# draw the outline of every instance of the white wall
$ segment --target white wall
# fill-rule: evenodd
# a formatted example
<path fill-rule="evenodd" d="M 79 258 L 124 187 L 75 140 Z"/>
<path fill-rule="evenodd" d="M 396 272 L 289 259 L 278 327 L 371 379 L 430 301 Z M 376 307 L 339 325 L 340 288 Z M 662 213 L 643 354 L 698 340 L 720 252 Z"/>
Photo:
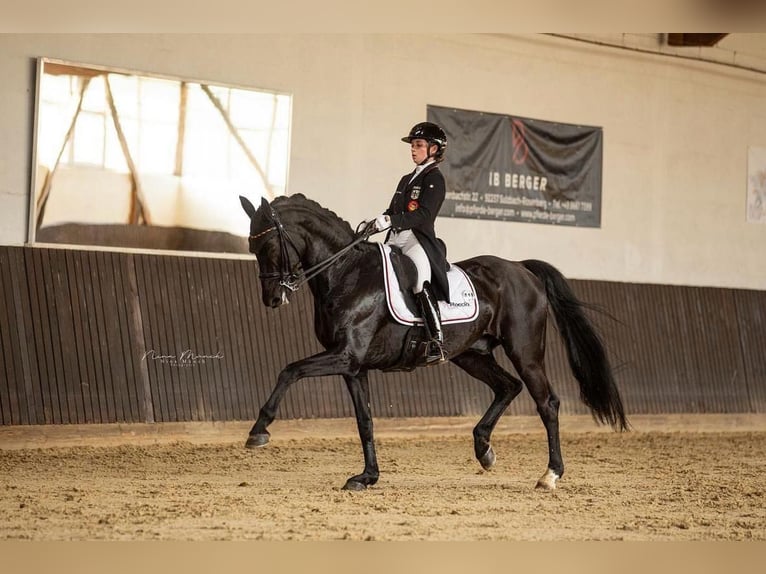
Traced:
<path fill-rule="evenodd" d="M 547 36 L 449 35 L 277 35 L 246 36 L 178 35 L 0 35 L 0 244 L 23 244 L 26 239 L 35 57 L 43 56 L 292 93 L 294 98 L 289 192 L 309 195 L 354 224 L 385 209 L 398 177 L 411 168 L 406 145 L 398 140 L 413 124 L 424 119 L 427 104 L 447 106 L 604 127 L 604 155 L 601 229 L 583 229 L 533 224 L 440 218 L 436 227 L 448 246 L 451 261 L 488 252 L 512 259 L 541 258 L 554 264 L 570 277 L 625 281 L 766 289 L 766 226 L 744 222 L 748 146 L 766 146 L 766 75 L 721 66 L 633 52 Z M 749 45 L 766 45 L 763 34 L 740 40 Z"/>

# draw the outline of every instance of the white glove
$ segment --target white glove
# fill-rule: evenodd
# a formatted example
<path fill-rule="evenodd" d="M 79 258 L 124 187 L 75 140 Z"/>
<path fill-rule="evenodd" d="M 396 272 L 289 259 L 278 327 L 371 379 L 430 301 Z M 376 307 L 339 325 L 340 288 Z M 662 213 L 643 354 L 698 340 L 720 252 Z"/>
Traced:
<path fill-rule="evenodd" d="M 375 219 L 375 223 L 374 227 L 375 231 L 383 231 L 391 227 L 391 223 L 389 215 L 382 214 Z"/>

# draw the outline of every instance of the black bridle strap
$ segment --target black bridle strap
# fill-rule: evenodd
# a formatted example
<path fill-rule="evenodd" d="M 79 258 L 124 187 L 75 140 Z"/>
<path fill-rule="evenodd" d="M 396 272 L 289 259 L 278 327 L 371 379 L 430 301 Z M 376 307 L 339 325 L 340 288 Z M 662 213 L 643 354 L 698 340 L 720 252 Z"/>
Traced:
<path fill-rule="evenodd" d="M 299 256 L 299 252 L 292 239 L 285 229 L 272 207 L 270 215 L 274 225 L 255 235 L 251 235 L 249 239 L 256 239 L 274 230 L 278 231 L 278 235 L 280 246 L 280 258 L 281 268 L 279 272 L 265 273 L 260 273 L 258 277 L 270 279 L 280 278 L 280 284 L 294 291 L 295 290 L 291 285 L 295 283 L 291 278 L 295 276 L 295 270 L 299 266 L 297 264 L 291 268 L 290 263 L 288 244 Z"/>
<path fill-rule="evenodd" d="M 277 229 L 280 243 L 281 272 L 262 273 L 258 276 L 265 278 L 280 278 L 280 285 L 294 291 L 327 269 L 356 245 L 366 240 L 375 232 L 371 222 L 366 223 L 365 227 L 352 242 L 334 254 L 322 261 L 302 271 L 302 276 L 297 277 L 295 272 L 300 262 L 291 269 L 289 261 L 288 243 L 300 258 L 300 253 L 287 231 L 279 220 L 275 211 L 271 209 L 271 217 L 275 225 L 249 238 L 256 239 L 275 229 Z"/>
<path fill-rule="evenodd" d="M 286 285 L 290 289 L 295 290 L 328 268 L 347 252 L 358 244 L 367 239 L 365 236 L 360 236 L 337 252 L 326 259 L 313 266 L 303 271 L 303 275 L 298 281 L 294 282 L 294 288 Z"/>
<path fill-rule="evenodd" d="M 295 283 L 295 290 L 299 287 L 304 284 L 317 275 L 321 273 L 346 253 L 360 243 L 367 240 L 372 234 L 377 233 L 374 228 L 374 222 L 363 222 L 364 227 L 360 233 L 358 225 L 357 230 L 357 237 L 350 243 L 337 252 L 326 259 L 303 271 L 303 276 L 299 281 Z"/>

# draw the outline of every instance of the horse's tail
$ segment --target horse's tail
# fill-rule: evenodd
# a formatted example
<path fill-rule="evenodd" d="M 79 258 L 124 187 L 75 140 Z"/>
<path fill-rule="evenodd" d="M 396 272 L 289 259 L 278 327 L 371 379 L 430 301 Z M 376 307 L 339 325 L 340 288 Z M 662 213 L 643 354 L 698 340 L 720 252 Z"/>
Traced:
<path fill-rule="evenodd" d="M 521 263 L 543 282 L 548 300 L 553 312 L 560 335 L 564 341 L 570 366 L 579 385 L 581 399 L 591 410 L 595 419 L 602 423 L 608 423 L 616 430 L 627 430 L 628 424 L 619 392 L 614 381 L 611 367 L 601 338 L 583 312 L 583 308 L 590 307 L 578 299 L 564 276 L 553 266 L 545 262 L 537 260 L 526 260 Z"/>

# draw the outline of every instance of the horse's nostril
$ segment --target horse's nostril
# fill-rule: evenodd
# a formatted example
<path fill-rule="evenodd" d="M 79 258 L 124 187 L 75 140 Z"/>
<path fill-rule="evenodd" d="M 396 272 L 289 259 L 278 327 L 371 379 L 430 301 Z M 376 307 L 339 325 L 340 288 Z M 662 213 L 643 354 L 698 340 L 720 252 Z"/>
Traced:
<path fill-rule="evenodd" d="M 278 296 L 271 298 L 270 305 L 273 309 L 274 308 L 278 307 L 281 303 L 281 297 Z"/>

